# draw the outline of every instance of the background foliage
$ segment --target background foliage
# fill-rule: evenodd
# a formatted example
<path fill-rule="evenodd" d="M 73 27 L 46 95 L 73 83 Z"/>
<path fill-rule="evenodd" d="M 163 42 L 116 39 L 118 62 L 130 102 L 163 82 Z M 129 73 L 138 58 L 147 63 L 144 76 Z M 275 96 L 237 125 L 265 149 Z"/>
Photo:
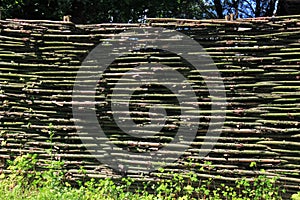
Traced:
<path fill-rule="evenodd" d="M 237 17 L 242 18 L 248 17 L 271 16 L 275 13 L 277 5 L 279 0 L 207 0 L 154 0 L 150 1 L 138 0 L 46 0 L 42 1 L 38 0 L 2 0 L 0 3 L 3 18 L 37 19 L 61 20 L 64 15 L 71 15 L 73 23 L 92 23 L 115 22 L 141 22 L 147 17 L 169 17 L 194 19 L 211 18 L 224 18 L 225 15 L 232 13 Z"/>

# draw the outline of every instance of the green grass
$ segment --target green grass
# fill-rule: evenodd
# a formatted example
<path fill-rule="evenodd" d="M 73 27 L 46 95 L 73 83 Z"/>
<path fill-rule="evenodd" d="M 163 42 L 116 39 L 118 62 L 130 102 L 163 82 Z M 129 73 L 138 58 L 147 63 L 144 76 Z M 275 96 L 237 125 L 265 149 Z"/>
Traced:
<path fill-rule="evenodd" d="M 37 187 L 32 185 L 24 186 L 20 184 L 16 185 L 11 181 L 7 179 L 0 181 L 0 198 L 7 200 L 21 200 L 25 199 L 34 200 L 91 200 L 93 199 L 102 200 L 126 199 L 130 200 L 151 199 L 155 199 L 153 195 L 147 193 L 141 194 L 129 192 L 124 191 L 123 186 L 116 186 L 111 180 L 107 179 L 99 181 L 97 184 L 93 181 L 89 181 L 86 185 L 78 188 L 74 188 L 67 184 L 63 186 L 54 187 L 48 186 Z"/>
<path fill-rule="evenodd" d="M 133 179 L 128 177 L 116 180 L 108 179 L 104 179 L 83 181 L 77 180 L 77 182 L 71 181 L 67 179 L 64 169 L 64 163 L 59 161 L 53 161 L 45 163 L 46 169 L 41 171 L 37 166 L 40 164 L 37 155 L 26 154 L 18 157 L 8 163 L 11 174 L 0 174 L 0 199 L 11 200 L 21 200 L 25 199 L 36 200 L 95 200 L 120 200 L 124 199 L 133 200 L 190 200 L 194 199 L 217 200 L 278 200 L 282 199 L 282 195 L 285 191 L 277 180 L 277 177 L 268 177 L 264 175 L 263 169 L 261 174 L 256 176 L 251 179 L 242 178 L 236 181 L 234 186 L 230 186 L 223 183 L 218 185 L 212 178 L 204 180 L 199 178 L 196 172 L 192 171 L 179 173 L 167 172 L 163 169 L 159 170 L 162 175 L 158 175 L 156 182 L 152 181 L 137 182 Z M 210 169 L 214 169 L 212 163 L 206 163 Z M 256 163 L 251 163 L 250 167 L 255 167 Z M 80 169 L 83 174 L 85 170 Z"/>
<path fill-rule="evenodd" d="M 0 195 L 1 199 L 12 200 L 24 200 L 22 199 L 36 200 L 91 200 L 95 199 L 100 200 L 119 200 L 123 199 L 134 200 L 149 200 L 178 199 L 184 200 L 197 199 L 201 199 L 222 200 L 226 199 L 239 200 L 273 200 L 282 199 L 279 194 L 269 189 L 267 193 L 264 194 L 259 190 L 246 189 L 241 191 L 241 193 L 236 193 L 233 187 L 223 185 L 222 188 L 216 188 L 211 190 L 207 187 L 202 191 L 189 185 L 179 188 L 168 186 L 164 183 L 157 184 L 153 194 L 148 193 L 146 190 L 135 190 L 134 192 L 126 191 L 125 185 L 117 185 L 112 180 L 108 179 L 97 181 L 93 180 L 86 182 L 85 185 L 78 188 L 73 187 L 67 184 L 54 187 L 48 186 L 44 186 L 40 187 L 31 185 L 25 186 L 21 184 L 14 185 L 16 184 L 8 179 L 3 179 L 0 183 Z M 178 190 L 185 190 L 180 193 Z"/>

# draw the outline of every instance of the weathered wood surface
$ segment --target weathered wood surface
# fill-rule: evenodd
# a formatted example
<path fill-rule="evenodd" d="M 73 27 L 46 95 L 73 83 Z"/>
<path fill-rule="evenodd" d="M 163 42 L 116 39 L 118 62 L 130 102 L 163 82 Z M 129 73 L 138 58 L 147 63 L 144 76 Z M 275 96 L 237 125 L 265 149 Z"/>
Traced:
<path fill-rule="evenodd" d="M 216 166 L 212 172 L 198 172 L 202 178 L 213 177 L 222 181 L 234 180 L 242 175 L 253 176 L 257 171 L 250 168 L 249 164 L 256 161 L 258 168 L 264 168 L 268 175 L 280 174 L 280 181 L 292 192 L 300 189 L 300 121 L 300 16 L 281 16 L 283 17 L 249 19 L 232 21 L 218 20 L 148 19 L 148 24 L 111 24 L 77 25 L 67 22 L 16 20 L 0 21 L 0 125 L 1 143 L 0 156 L 6 159 L 22 153 L 38 153 L 42 159 L 51 159 L 45 150 L 50 147 L 49 138 L 50 122 L 54 133 L 54 153 L 56 158 L 66 160 L 66 167 L 75 178 L 83 176 L 77 170 L 82 165 L 87 171 L 87 176 L 94 177 L 117 176 L 117 173 L 101 165 L 86 149 L 79 138 L 72 117 L 72 89 L 76 74 L 82 61 L 92 49 L 104 39 L 131 27 L 148 26 L 176 29 L 190 36 L 200 43 L 214 60 L 224 80 L 228 105 L 226 111 L 226 118 L 219 141 L 209 155 L 202 160 L 198 159 L 199 148 L 203 142 L 210 115 L 210 101 L 203 81 L 196 71 L 190 70 L 187 77 L 197 85 L 196 89 L 203 97 L 198 100 L 203 118 L 198 134 L 191 147 L 184 155 L 181 161 L 175 163 L 169 170 L 184 168 L 185 158 L 193 158 L 195 163 L 202 165 L 204 161 L 211 161 Z M 151 59 L 183 71 L 188 70 L 177 56 L 172 54 L 161 54 L 155 50 L 136 53 L 117 59 L 105 76 L 108 89 L 124 73 L 138 63 L 145 63 Z M 122 146 L 136 147 L 137 141 L 119 133 L 109 121 L 105 121 L 105 127 L 112 140 Z M 173 95 L 154 94 L 152 98 L 141 99 L 137 93 L 132 102 L 134 106 L 146 108 L 156 100 L 173 99 Z M 137 144 L 144 148 L 158 148 L 158 143 L 172 140 L 172 136 L 166 132 Z M 128 174 L 138 178 L 144 165 L 137 161 L 137 168 Z M 100 92 L 96 99 L 99 105 L 104 105 L 110 99 Z M 134 115 L 136 121 L 144 121 L 148 118 L 143 111 Z M 175 114 L 180 107 L 166 103 L 165 107 Z M 175 128 L 170 125 L 169 130 L 174 130 L 178 125 L 173 118 Z M 92 145 L 96 142 L 87 137 L 86 140 Z"/>

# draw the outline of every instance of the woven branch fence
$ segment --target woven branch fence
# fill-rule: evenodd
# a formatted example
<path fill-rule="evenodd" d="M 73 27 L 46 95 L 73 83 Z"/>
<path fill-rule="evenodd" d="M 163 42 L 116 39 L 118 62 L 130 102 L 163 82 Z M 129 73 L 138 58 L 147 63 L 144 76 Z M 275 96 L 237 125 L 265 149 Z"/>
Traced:
<path fill-rule="evenodd" d="M 252 177 L 260 173 L 270 176 L 280 175 L 280 181 L 291 193 L 300 190 L 300 69 L 300 16 L 285 16 L 281 17 L 246 19 L 233 21 L 217 20 L 148 19 L 147 24 L 109 24 L 77 25 L 70 22 L 15 20 L 0 21 L 0 125 L 0 137 L 1 143 L 0 154 L 3 170 L 7 171 L 4 164 L 6 159 L 12 159 L 19 154 L 36 153 L 41 160 L 50 160 L 48 150 L 52 144 L 49 140 L 49 130 L 54 132 L 53 149 L 54 157 L 65 161 L 65 167 L 75 180 L 84 176 L 100 178 L 107 177 L 120 177 L 119 173 L 101 164 L 84 146 L 77 132 L 72 117 L 72 91 L 77 72 L 82 62 L 91 50 L 105 39 L 133 27 L 161 27 L 177 30 L 191 37 L 202 45 L 212 58 L 219 70 L 224 82 L 227 99 L 226 117 L 220 139 L 208 155 L 204 159 L 197 157 L 209 123 L 210 109 L 210 99 L 202 79 L 195 71 L 187 70 L 179 56 L 169 53 L 152 50 L 136 52 L 116 59 L 112 64 L 104 77 L 106 84 L 97 86 L 104 91 L 111 89 L 109 85 L 115 82 L 127 71 L 139 63 L 158 62 L 186 72 L 189 79 L 194 82 L 200 95 L 199 102 L 203 116 L 197 136 L 191 146 L 167 171 L 179 171 L 185 169 L 185 166 L 205 166 L 205 161 L 210 161 L 214 166 L 213 170 L 205 170 L 198 173 L 199 177 L 204 179 L 211 177 L 222 182 L 233 182 L 241 176 Z M 109 137 L 121 147 L 156 150 L 163 143 L 172 140 L 172 133 L 179 125 L 174 117 L 161 135 L 155 135 L 139 144 L 135 139 L 126 137 L 115 128 L 112 122 L 101 117 L 99 121 L 103 123 Z M 141 98 L 144 93 L 136 93 L 132 104 L 140 110 L 133 117 L 138 124 L 148 120 L 146 114 L 147 106 L 155 101 L 166 102 L 167 111 L 178 115 L 178 107 L 173 95 L 165 95 L 164 89 L 158 88 L 151 98 Z M 129 171 L 127 175 L 138 179 L 155 177 L 158 172 L 142 174 L 143 164 L 136 161 L 136 170 Z M 108 99 L 101 91 L 98 98 L 105 103 Z M 81 165 L 86 171 L 85 176 L 78 171 Z M 257 168 L 249 167 L 250 162 L 256 162 Z M 92 145 L 96 142 L 87 138 L 88 143 Z M 258 172 L 261 167 L 265 172 Z"/>

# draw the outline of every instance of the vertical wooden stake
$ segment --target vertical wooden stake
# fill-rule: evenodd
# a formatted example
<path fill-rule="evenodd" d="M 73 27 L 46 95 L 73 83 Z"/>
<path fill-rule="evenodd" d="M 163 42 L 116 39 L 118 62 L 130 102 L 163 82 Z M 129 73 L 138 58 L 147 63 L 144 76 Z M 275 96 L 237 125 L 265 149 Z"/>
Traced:
<path fill-rule="evenodd" d="M 72 15 L 65 15 L 67 16 L 63 16 L 63 21 L 68 22 L 70 22 L 71 16 Z"/>

